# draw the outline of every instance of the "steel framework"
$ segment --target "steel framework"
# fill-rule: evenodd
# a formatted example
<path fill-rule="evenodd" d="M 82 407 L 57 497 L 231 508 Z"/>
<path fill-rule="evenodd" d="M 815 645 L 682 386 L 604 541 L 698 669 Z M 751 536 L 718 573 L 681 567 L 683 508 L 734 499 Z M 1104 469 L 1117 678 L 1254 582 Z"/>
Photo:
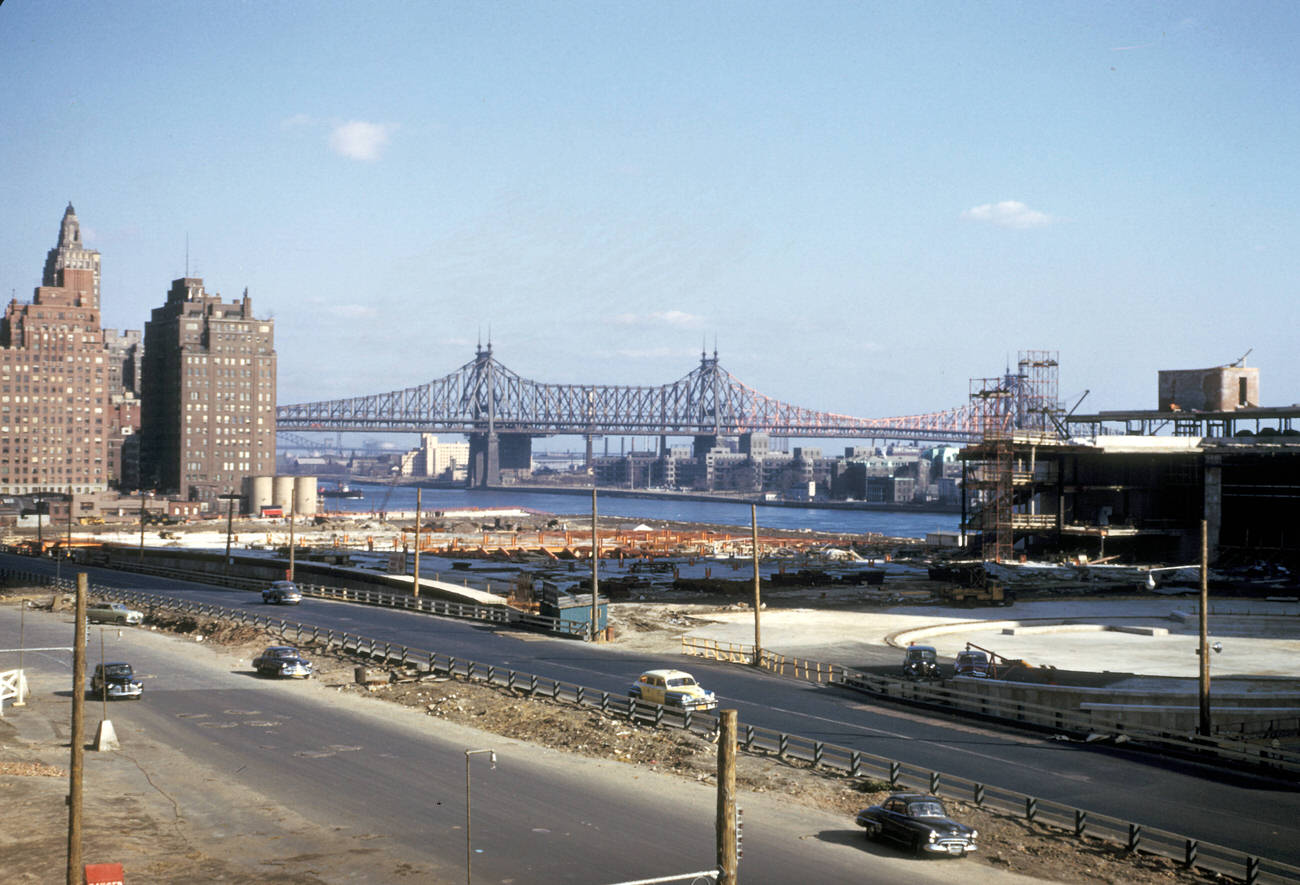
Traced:
<path fill-rule="evenodd" d="M 713 435 L 730 436 L 758 432 L 776 436 L 969 442 L 980 438 L 969 405 L 945 411 L 900 417 L 868 419 L 792 406 L 749 388 L 720 366 L 716 355 L 702 354 L 699 366 L 679 381 L 655 387 L 540 383 L 520 376 L 494 359 L 490 345 L 476 348 L 475 358 L 447 376 L 416 387 L 360 397 L 278 406 L 276 431 L 483 432 L 535 434 Z"/>

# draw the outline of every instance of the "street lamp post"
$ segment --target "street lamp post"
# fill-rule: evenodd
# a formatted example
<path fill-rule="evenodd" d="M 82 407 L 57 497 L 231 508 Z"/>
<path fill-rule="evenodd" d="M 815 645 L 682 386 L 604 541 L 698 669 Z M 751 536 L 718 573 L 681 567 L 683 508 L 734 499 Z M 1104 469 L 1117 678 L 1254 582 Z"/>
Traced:
<path fill-rule="evenodd" d="M 472 881 L 471 869 L 472 865 L 471 860 L 472 855 L 471 842 L 471 793 L 470 762 L 471 756 L 479 754 L 489 754 L 490 768 L 495 769 L 497 760 L 497 756 L 494 749 L 466 749 L 465 753 L 466 767 L 466 822 L 465 826 L 466 838 L 466 885 L 471 885 Z"/>

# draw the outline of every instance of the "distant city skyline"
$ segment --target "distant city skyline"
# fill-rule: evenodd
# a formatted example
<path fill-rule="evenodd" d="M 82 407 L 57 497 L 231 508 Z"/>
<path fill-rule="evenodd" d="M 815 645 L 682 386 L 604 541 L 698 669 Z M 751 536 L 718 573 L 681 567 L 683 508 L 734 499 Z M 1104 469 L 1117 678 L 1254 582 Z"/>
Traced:
<path fill-rule="evenodd" d="M 1300 358 L 1292 339 L 1300 227 L 1298 22 L 1290 4 L 780 4 L 391 4 L 377 10 L 341 3 L 233 6 L 125 2 L 111 7 L 5 3 L 0 9 L 0 69 L 10 87 L 0 117 L 7 236 L 0 240 L 0 286 L 29 301 L 65 205 L 76 205 L 86 247 L 100 252 L 103 326 L 138 330 L 186 272 L 229 300 L 247 289 L 276 327 L 280 403 L 365 395 L 422 384 L 460 367 L 489 336 L 500 361 L 523 376 L 545 382 L 663 385 L 689 373 L 703 346 L 744 383 L 790 404 L 870 418 L 949 409 L 965 403 L 969 378 L 997 375 L 1024 349 L 1059 351 L 1061 398 L 1071 405 L 1088 388 L 1082 411 L 1155 407 L 1157 371 L 1231 363 L 1250 349 L 1265 406 L 1300 401 Z"/>

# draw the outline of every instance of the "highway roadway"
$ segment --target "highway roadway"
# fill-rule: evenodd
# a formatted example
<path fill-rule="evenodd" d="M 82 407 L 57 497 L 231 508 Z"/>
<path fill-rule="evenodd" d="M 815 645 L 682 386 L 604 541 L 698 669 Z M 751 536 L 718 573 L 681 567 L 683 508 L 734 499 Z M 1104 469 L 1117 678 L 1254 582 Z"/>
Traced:
<path fill-rule="evenodd" d="M 1118 748 L 1062 742 L 1036 735 L 1007 731 L 872 702 L 839 689 L 822 688 L 742 668 L 691 659 L 689 668 L 747 723 L 829 742 L 1112 816 L 1300 866 L 1300 792 L 1295 784 L 1250 774 L 1238 774 Z M 282 610 L 263 606 L 257 594 L 87 567 L 91 582 L 277 615 L 305 623 L 621 693 L 642 670 L 658 666 L 683 666 L 682 657 L 632 654 L 570 640 L 543 639 L 483 625 L 392 610 L 307 599 L 300 607 Z M 20 557 L 0 556 L 0 565 L 19 569 L 53 565 Z"/>
<path fill-rule="evenodd" d="M 493 748 L 499 756 L 495 771 L 482 754 L 472 758 L 473 881 L 595 885 L 712 868 L 716 793 L 712 787 L 625 764 L 572 756 L 477 732 L 404 708 L 337 691 L 317 682 L 261 680 L 223 651 L 139 628 L 107 628 L 107 660 L 129 660 L 146 686 L 143 700 L 110 703 L 107 710 L 123 746 L 120 758 L 146 772 L 153 787 L 174 800 L 178 817 L 221 829 L 219 844 L 240 844 L 248 862 L 291 872 L 307 856 L 319 882 L 463 881 L 465 877 L 465 749 Z M 752 796 L 745 799 L 744 881 L 753 883 L 951 881 L 950 863 L 914 859 L 891 847 L 868 844 L 852 821 L 784 803 L 779 796 Z M 70 683 L 71 653 L 45 650 L 25 656 L 36 695 L 48 699 L 61 690 L 53 715 L 66 717 L 66 686 Z M 71 614 L 28 613 L 26 646 L 46 649 L 71 642 Z M 246 811 L 282 816 L 285 832 L 266 833 L 266 823 L 241 820 L 241 808 L 214 809 L 232 784 L 254 793 Z M 114 754 L 87 754 L 87 791 L 104 791 Z M 980 866 L 979 879 L 1000 885 L 1023 885 L 1031 880 Z M 18 613 L 15 606 L 0 606 L 0 636 L 16 638 Z M 184 753 L 185 765 L 160 763 L 159 747 Z M 87 662 L 98 663 L 100 628 L 92 628 Z M 87 702 L 86 722 L 92 731 L 100 718 L 100 701 Z M 198 851 L 212 850 L 201 829 L 187 837 Z M 35 714 L 11 709 L 11 720 Z M 318 845 L 321 833 L 334 845 Z"/>

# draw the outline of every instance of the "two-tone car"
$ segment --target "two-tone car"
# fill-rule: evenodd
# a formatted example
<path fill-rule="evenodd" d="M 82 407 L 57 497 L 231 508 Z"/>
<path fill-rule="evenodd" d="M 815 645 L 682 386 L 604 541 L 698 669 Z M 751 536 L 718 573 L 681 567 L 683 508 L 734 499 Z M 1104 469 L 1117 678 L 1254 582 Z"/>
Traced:
<path fill-rule="evenodd" d="M 279 604 L 299 604 L 302 600 L 302 595 L 295 582 L 287 580 L 280 580 L 272 583 L 270 587 L 266 588 L 262 591 L 262 603 Z"/>
<path fill-rule="evenodd" d="M 996 675 L 995 669 L 987 654 L 983 650 L 967 649 L 958 652 L 955 659 L 954 674 L 959 677 L 964 676 L 979 678 L 990 678 Z"/>
<path fill-rule="evenodd" d="M 643 672 L 629 691 L 629 697 L 636 700 L 689 710 L 712 710 L 717 708 L 718 701 L 714 693 L 699 685 L 691 674 L 679 670 L 657 669 Z"/>
<path fill-rule="evenodd" d="M 931 794 L 903 792 L 890 795 L 881 805 L 869 807 L 858 812 L 855 822 L 863 827 L 868 839 L 887 839 L 918 855 L 929 853 L 960 857 L 976 850 L 977 830 L 951 819 L 941 799 Z"/>
<path fill-rule="evenodd" d="M 251 663 L 258 675 L 276 677 L 309 678 L 313 671 L 313 664 L 301 655 L 296 648 L 288 646 L 269 646 Z"/>
<path fill-rule="evenodd" d="M 105 696 L 110 700 L 125 699 L 141 699 L 143 692 L 143 683 L 136 679 L 131 664 L 123 662 L 97 664 L 90 679 L 90 693 L 92 697 L 99 698 Z"/>
<path fill-rule="evenodd" d="M 131 609 L 123 603 L 115 602 L 101 601 L 87 607 L 87 618 L 90 623 L 110 623 L 122 625 L 138 625 L 142 623 L 144 616 L 141 611 Z"/>

